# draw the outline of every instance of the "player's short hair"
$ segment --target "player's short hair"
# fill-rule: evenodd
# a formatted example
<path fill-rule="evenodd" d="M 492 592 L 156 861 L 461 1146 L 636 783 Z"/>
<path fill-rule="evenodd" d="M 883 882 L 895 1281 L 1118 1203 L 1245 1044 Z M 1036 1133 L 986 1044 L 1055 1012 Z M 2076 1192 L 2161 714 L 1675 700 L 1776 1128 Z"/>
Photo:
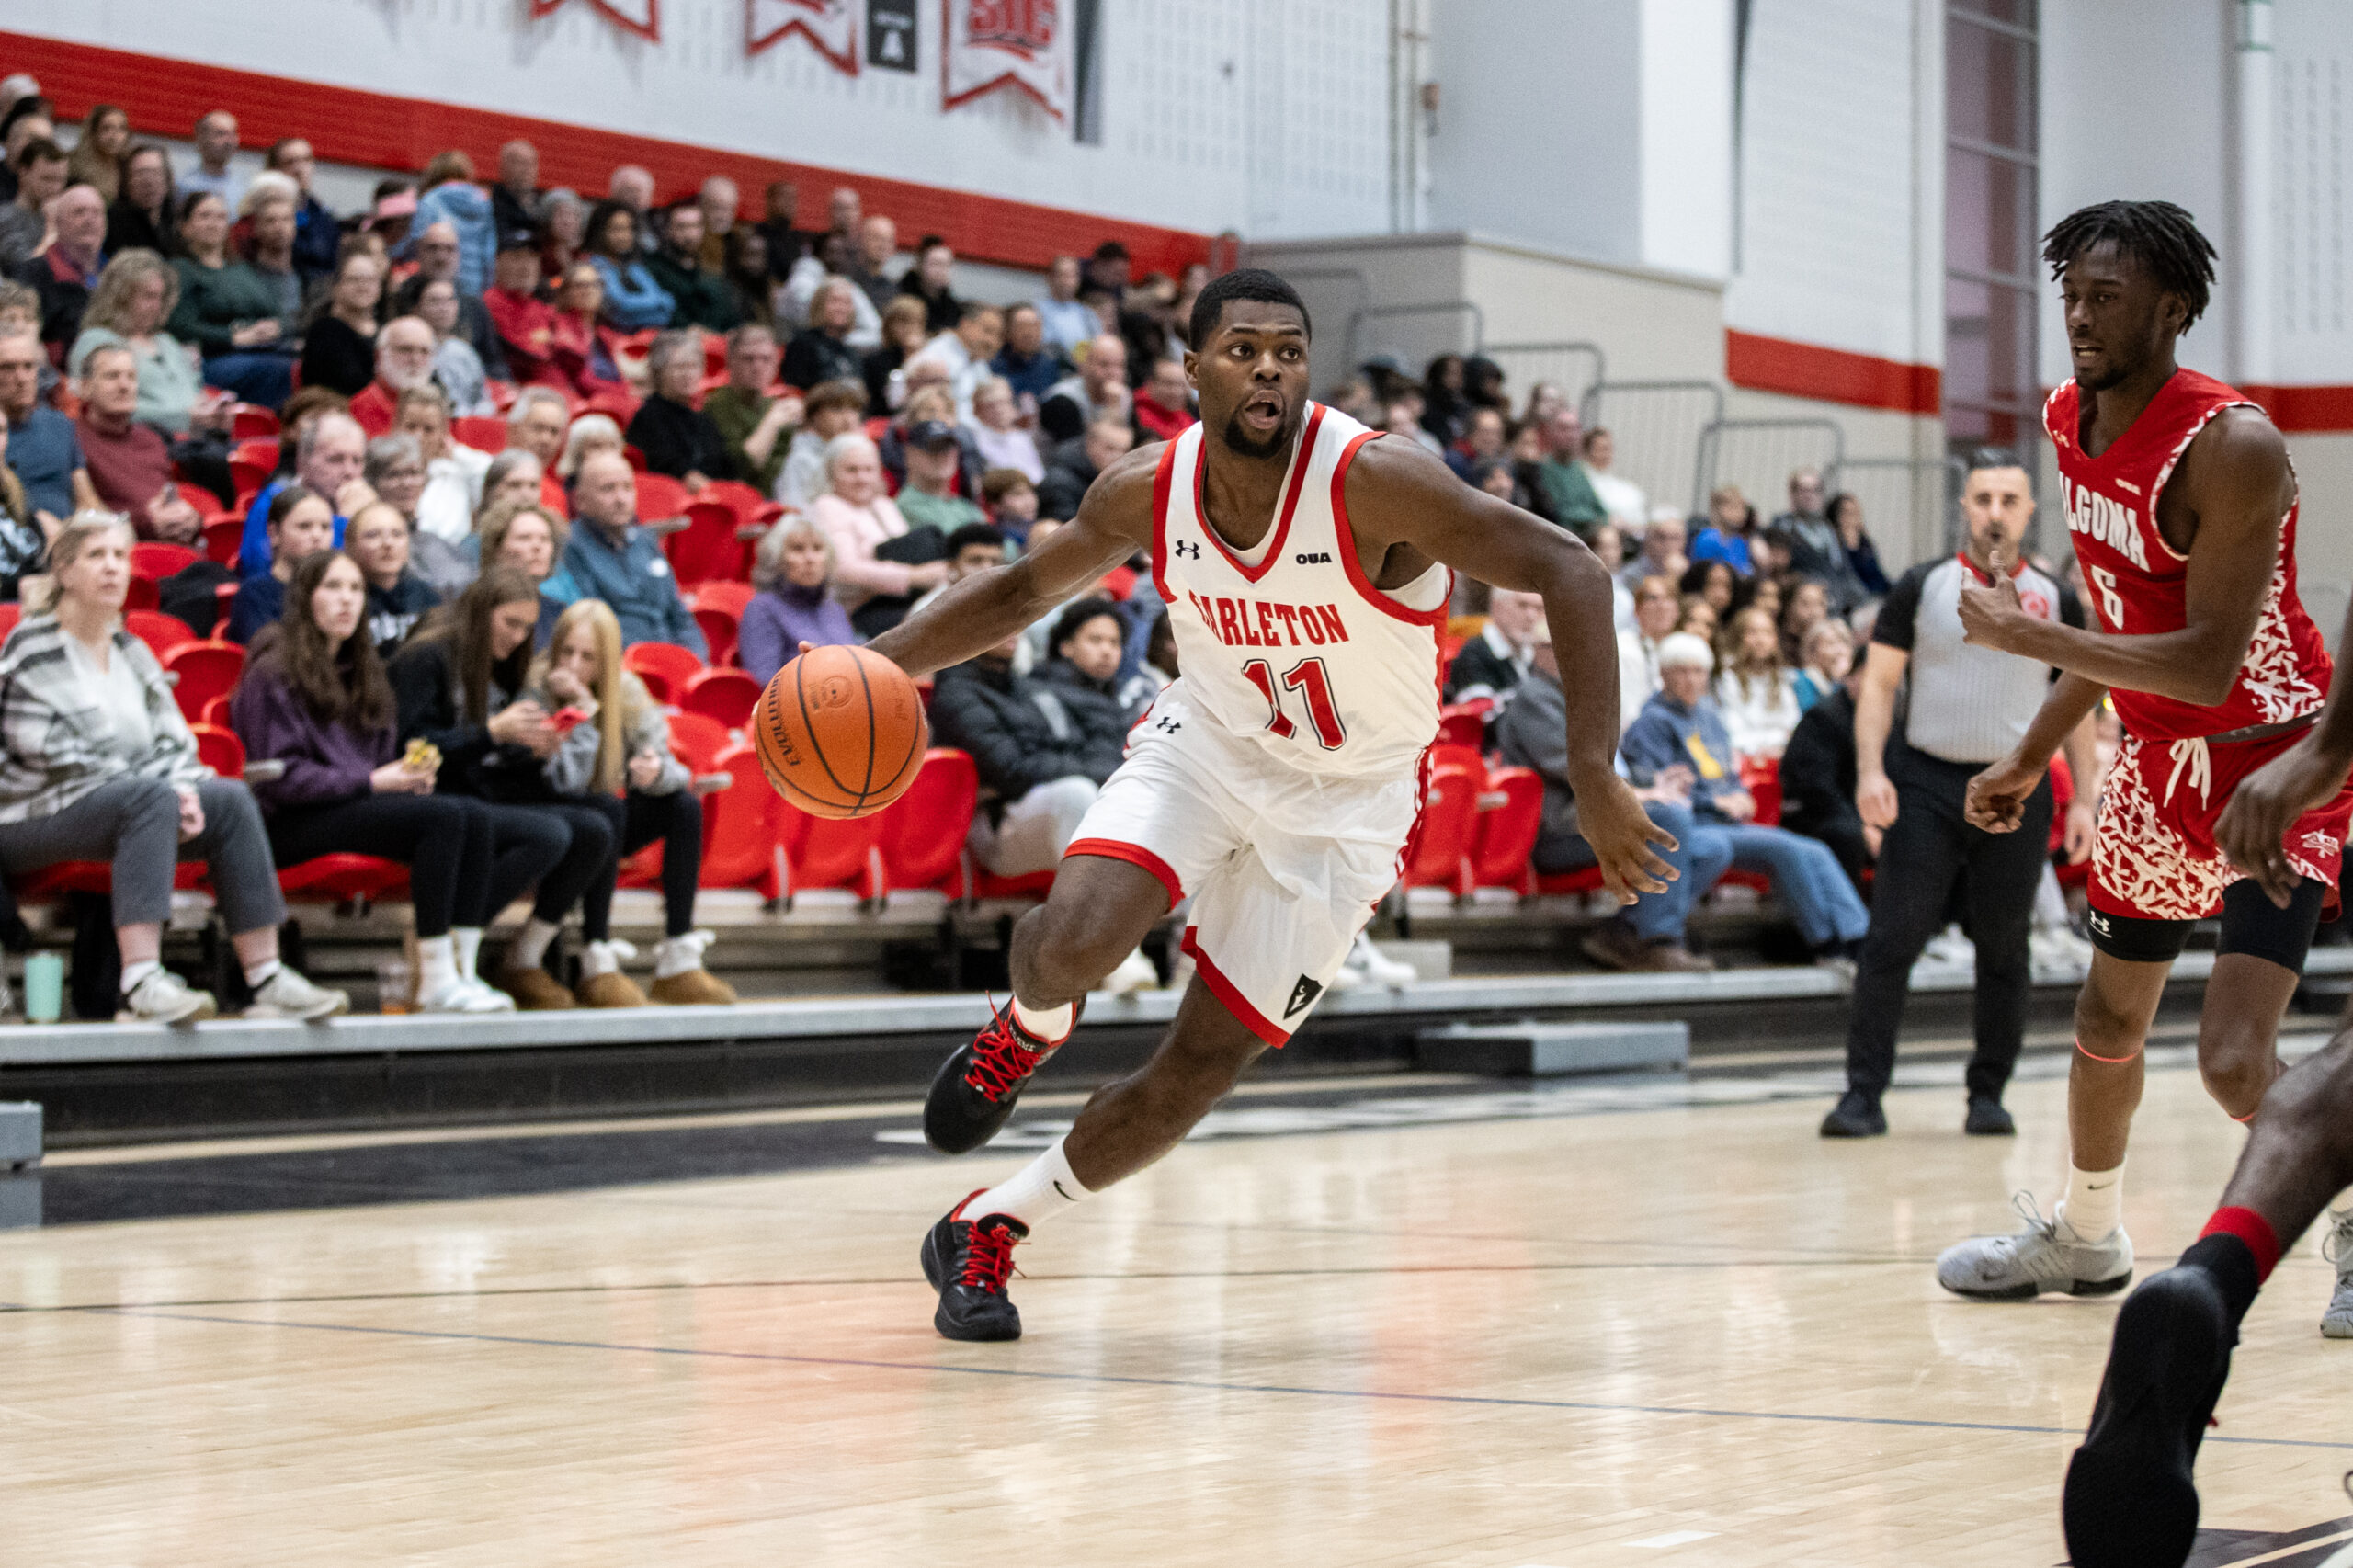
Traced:
<path fill-rule="evenodd" d="M 1205 286 L 1196 300 L 1189 322 L 1189 343 L 1197 351 L 1205 346 L 1219 325 L 1225 304 L 1234 301 L 1254 301 L 1287 305 L 1298 311 L 1311 339 L 1313 331 L 1306 305 L 1298 291 L 1281 277 L 1265 269 L 1246 268 L 1222 274 Z"/>
<path fill-rule="evenodd" d="M 952 561 L 968 548 L 980 547 L 1003 548 L 1006 539 L 1002 530 L 986 522 L 973 522 L 962 525 L 949 533 L 944 541 L 946 559 Z"/>
<path fill-rule="evenodd" d="M 2149 271 L 2163 290 L 2181 295 L 2188 307 L 2183 328 L 2194 324 L 2207 309 L 2215 275 L 2216 251 L 2184 208 L 2164 200 L 2118 201 L 2086 206 L 2063 219 L 2046 234 L 2043 256 L 2055 278 L 2093 246 L 2107 241 Z"/>

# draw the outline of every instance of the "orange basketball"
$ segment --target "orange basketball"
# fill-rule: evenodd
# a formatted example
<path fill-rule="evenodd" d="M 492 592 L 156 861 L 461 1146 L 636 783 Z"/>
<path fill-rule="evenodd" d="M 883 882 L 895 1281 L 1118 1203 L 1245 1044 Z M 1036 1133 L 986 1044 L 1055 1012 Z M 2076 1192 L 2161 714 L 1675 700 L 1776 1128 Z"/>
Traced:
<path fill-rule="evenodd" d="M 855 818 L 881 811 L 906 790 L 918 772 L 929 739 L 926 714 L 915 683 L 896 664 L 860 646 L 818 647 L 787 663 L 767 684 L 751 717 L 753 742 L 770 784 L 786 801 L 812 815 L 832 819 Z"/>

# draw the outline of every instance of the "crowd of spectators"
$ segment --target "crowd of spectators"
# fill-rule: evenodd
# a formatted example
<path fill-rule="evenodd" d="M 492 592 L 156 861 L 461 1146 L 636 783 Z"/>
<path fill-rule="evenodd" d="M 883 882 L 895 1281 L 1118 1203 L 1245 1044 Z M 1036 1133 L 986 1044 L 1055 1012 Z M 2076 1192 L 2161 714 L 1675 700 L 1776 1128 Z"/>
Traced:
<path fill-rule="evenodd" d="M 1031 298 L 963 298 L 952 247 L 924 234 L 903 255 L 896 225 L 844 187 L 806 228 L 799 191 L 779 180 L 751 211 L 724 176 L 665 196 L 642 168 L 617 168 L 601 196 L 540 187 L 534 147 L 510 142 L 488 181 L 456 150 L 341 215 L 316 194 L 311 145 L 282 140 L 246 175 L 233 116 L 201 116 L 186 165 L 103 104 L 63 139 L 37 93 L 0 109 L 0 591 L 28 612 L 0 657 L 0 680 L 60 639 L 117 722 L 109 767 L 176 790 L 191 821 L 240 822 L 217 779 L 197 791 L 176 710 L 133 700 L 150 665 L 103 611 L 132 539 L 205 546 L 211 518 L 242 517 L 235 550 L 162 585 L 162 604 L 207 634 L 216 601 L 251 660 L 229 714 L 253 756 L 289 764 L 251 799 L 252 830 L 161 845 L 124 828 L 117 875 L 155 878 L 142 855 L 302 856 L 329 842 L 409 863 L 421 955 L 418 1004 L 445 1010 L 642 1004 L 608 922 L 620 858 L 653 842 L 666 846 L 654 1000 L 725 1002 L 692 923 L 701 817 L 654 698 L 622 659 L 642 642 L 711 653 L 664 547 L 676 497 L 748 496 L 764 518 L 733 657 L 763 682 L 802 644 L 862 642 L 962 575 L 1016 556 L 1074 514 L 1093 480 L 1136 444 L 1174 438 L 1197 420 L 1180 356 L 1203 268 L 1136 278 L 1120 244 L 1056 260 Z M 1811 712 L 1852 713 L 1854 645 L 1886 584 L 1857 501 L 1802 471 L 1769 524 L 1731 488 L 1688 519 L 1615 471 L 1615 439 L 1543 383 L 1516 411 L 1498 367 L 1446 354 L 1417 380 L 1376 362 L 1324 399 L 1590 543 L 1616 575 L 1625 773 L 1681 844 L 1682 881 L 1597 931 L 1586 951 L 1613 968 L 1703 968 L 1685 939 L 1691 905 L 1727 869 L 1768 876 L 1815 955 L 1843 961 L 1863 933 L 1859 885 L 1874 846 L 1826 747 L 1802 744 Z M 972 753 L 983 791 L 971 847 L 1000 877 L 1049 869 L 1176 657 L 1142 562 L 1123 565 L 1025 635 L 939 676 L 931 716 L 940 740 Z M 1490 703 L 1492 744 L 1547 779 L 1540 869 L 1589 865 L 1563 773 L 1560 685 L 1538 600 L 1472 587 L 1486 619 L 1452 663 L 1448 698 Z M 61 808 L 18 739 L 45 732 L 1 710 L 0 826 Z M 143 937 L 124 927 L 125 1006 L 175 1017 L 212 1005 L 155 983 Z M 533 913 L 491 973 L 475 958 L 488 915 L 529 892 Z M 577 910 L 585 946 L 575 991 L 548 961 L 560 925 Z M 1778 764 L 1783 823 L 1763 827 L 1748 779 Z M 46 840 L 0 832 L 0 869 L 33 869 Z M 277 416 L 275 453 L 237 440 L 240 409 Z M 283 972 L 235 927 L 259 995 Z M 1115 982 L 1154 983 L 1140 953 Z M 245 894 L 231 924 L 271 906 Z"/>

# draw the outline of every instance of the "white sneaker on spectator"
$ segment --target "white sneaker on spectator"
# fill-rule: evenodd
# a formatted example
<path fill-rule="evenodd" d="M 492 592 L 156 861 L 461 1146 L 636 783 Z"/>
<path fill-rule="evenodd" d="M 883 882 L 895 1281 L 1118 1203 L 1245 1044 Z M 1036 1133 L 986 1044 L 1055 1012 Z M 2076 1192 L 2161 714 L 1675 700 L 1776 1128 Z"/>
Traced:
<path fill-rule="evenodd" d="M 1100 989 L 1113 994 L 1126 994 L 1159 987 L 1160 981 L 1157 970 L 1139 949 L 1130 953 L 1101 983 Z"/>
<path fill-rule="evenodd" d="M 212 994 L 191 987 L 171 971 L 158 967 L 124 996 L 122 1007 L 118 1011 L 117 1021 L 175 1024 L 215 1017 L 219 1010 Z"/>
<path fill-rule="evenodd" d="M 517 1008 L 513 997 L 478 979 L 458 979 L 431 996 L 419 998 L 416 1010 L 421 1013 L 482 1015 L 514 1012 Z"/>
<path fill-rule="evenodd" d="M 278 971 L 256 992 L 253 1002 L 244 1010 L 243 1017 L 249 1019 L 278 1018 L 313 1021 L 347 1011 L 350 1000 L 345 992 L 318 986 L 281 961 Z"/>
<path fill-rule="evenodd" d="M 1343 967 L 1360 974 L 1363 983 L 1397 988 L 1412 983 L 1418 978 L 1418 972 L 1411 966 L 1381 953 L 1368 935 L 1360 930 L 1355 939 Z"/>
<path fill-rule="evenodd" d="M 1922 956 L 1929 960 L 1960 965 L 1974 965 L 1975 947 L 1957 925 L 1949 925 L 1925 945 Z"/>

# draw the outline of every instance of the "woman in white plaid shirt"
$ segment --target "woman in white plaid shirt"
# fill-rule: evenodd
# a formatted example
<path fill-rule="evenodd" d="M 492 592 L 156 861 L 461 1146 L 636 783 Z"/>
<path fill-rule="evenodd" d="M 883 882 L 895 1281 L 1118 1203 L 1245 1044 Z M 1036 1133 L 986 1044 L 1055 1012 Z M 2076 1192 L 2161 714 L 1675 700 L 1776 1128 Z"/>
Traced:
<path fill-rule="evenodd" d="M 122 1019 L 177 1023 L 212 1017 L 218 1008 L 210 994 L 188 986 L 159 963 L 162 927 L 169 913 L 174 868 L 180 858 L 204 859 L 255 999 L 246 1017 L 318 1019 L 347 1008 L 345 994 L 315 986 L 278 960 L 278 930 L 286 915 L 260 814 L 243 781 L 214 778 L 199 760 L 192 737 L 153 653 L 122 627 L 133 530 L 119 515 L 83 513 L 61 530 L 50 550 L 51 579 L 26 601 L 26 616 L 0 648 L 0 873 L 16 878 L 63 860 L 108 859 L 121 966 Z"/>

